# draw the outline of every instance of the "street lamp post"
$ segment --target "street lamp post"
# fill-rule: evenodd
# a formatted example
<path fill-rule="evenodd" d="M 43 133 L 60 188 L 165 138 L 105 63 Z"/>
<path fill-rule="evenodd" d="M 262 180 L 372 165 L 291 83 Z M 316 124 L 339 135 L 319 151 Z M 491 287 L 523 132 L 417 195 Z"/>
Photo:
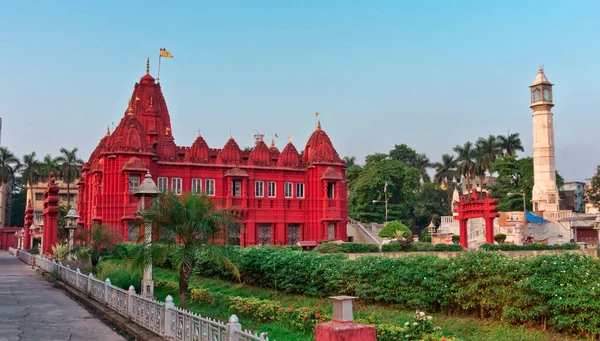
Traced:
<path fill-rule="evenodd" d="M 152 298 L 154 285 L 152 271 L 152 262 L 149 251 L 150 245 L 152 241 L 152 227 L 150 222 L 145 222 L 144 226 L 145 262 L 146 262 L 141 287 L 142 292 L 141 293 L 143 297 Z M 157 196 L 160 192 L 154 181 L 153 181 L 149 171 L 147 171 L 145 178 L 138 188 L 135 194 L 138 198 L 138 211 L 141 212 L 145 209 L 145 198 L 148 197 L 152 198 Z"/>
<path fill-rule="evenodd" d="M 385 203 L 385 221 L 387 224 L 388 220 L 388 201 L 387 186 L 387 182 L 385 182 L 384 187 L 384 196 L 385 200 L 373 200 L 372 202 L 373 204 L 380 203 Z"/>
<path fill-rule="evenodd" d="M 524 220 L 526 223 L 526 197 L 525 192 L 522 188 L 519 193 L 508 193 L 506 194 L 510 197 L 518 195 L 521 195 L 523 199 L 523 204 Z"/>
<path fill-rule="evenodd" d="M 74 230 L 77 228 L 77 220 L 80 218 L 74 208 L 71 208 L 65 217 L 66 219 L 66 225 L 63 227 L 69 231 L 69 243 L 68 241 L 69 249 L 69 257 L 72 257 L 73 241 Z"/>

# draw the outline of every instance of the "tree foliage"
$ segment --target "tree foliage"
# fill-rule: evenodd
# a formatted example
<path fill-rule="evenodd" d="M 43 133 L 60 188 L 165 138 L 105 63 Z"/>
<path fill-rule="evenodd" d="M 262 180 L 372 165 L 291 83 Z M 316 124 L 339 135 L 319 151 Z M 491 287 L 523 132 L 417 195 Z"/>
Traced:
<path fill-rule="evenodd" d="M 378 236 L 384 238 L 397 238 L 397 231 L 400 231 L 402 233 L 402 237 L 407 239 L 412 237 L 412 233 L 410 229 L 400 221 L 396 220 L 397 221 L 392 221 L 387 224 L 379 231 Z"/>
<path fill-rule="evenodd" d="M 591 179 L 589 188 L 585 192 L 587 202 L 592 203 L 595 207 L 600 208 L 600 165 L 596 168 L 596 172 Z"/>

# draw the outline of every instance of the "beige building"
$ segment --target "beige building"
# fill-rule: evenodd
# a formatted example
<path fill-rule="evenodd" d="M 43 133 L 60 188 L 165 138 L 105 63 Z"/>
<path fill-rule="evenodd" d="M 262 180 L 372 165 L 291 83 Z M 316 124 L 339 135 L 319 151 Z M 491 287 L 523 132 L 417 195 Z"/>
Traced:
<path fill-rule="evenodd" d="M 42 217 L 44 200 L 44 192 L 48 186 L 47 182 L 37 182 L 33 187 L 33 197 L 32 204 L 34 211 L 34 225 L 38 225 L 42 221 Z M 72 207 L 77 208 L 78 196 L 78 190 L 77 183 L 80 179 L 77 179 L 70 184 L 70 203 Z M 59 202 L 67 204 L 68 200 L 67 189 L 67 184 L 61 180 L 55 180 L 59 187 Z M 30 200 L 32 195 L 31 186 L 27 185 L 27 202 Z"/>
<path fill-rule="evenodd" d="M 11 216 L 11 183 L 5 183 L 2 185 L 0 185 L 0 229 L 11 226 L 10 216 Z"/>
<path fill-rule="evenodd" d="M 472 179 L 469 179 L 468 184 L 465 178 L 461 178 L 461 188 L 463 194 L 469 193 L 473 190 L 471 189 L 475 189 L 479 192 L 488 191 L 490 187 L 495 184 L 495 177 L 491 176 L 485 176 L 484 178 L 476 177 Z"/>

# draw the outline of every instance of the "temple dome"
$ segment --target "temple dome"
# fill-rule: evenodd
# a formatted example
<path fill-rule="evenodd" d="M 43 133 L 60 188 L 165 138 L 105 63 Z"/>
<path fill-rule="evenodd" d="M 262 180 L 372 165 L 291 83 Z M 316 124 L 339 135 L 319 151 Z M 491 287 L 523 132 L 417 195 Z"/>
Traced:
<path fill-rule="evenodd" d="M 144 129 L 136 116 L 132 114 L 129 114 L 122 118 L 119 124 L 107 142 L 106 151 L 112 152 L 127 151 L 133 151 L 138 152 L 143 151 L 150 152 L 150 147 L 145 138 L 145 134 Z"/>
<path fill-rule="evenodd" d="M 144 172 L 148 171 L 148 170 L 146 166 L 139 158 L 134 156 L 129 159 L 123 168 L 123 171 L 129 171 Z"/>
<path fill-rule="evenodd" d="M 321 131 L 320 124 L 310 137 L 303 152 L 303 162 L 307 164 L 316 162 L 323 163 L 342 163 L 341 159 L 332 144 L 327 134 L 322 129 Z"/>
<path fill-rule="evenodd" d="M 250 155 L 249 160 L 251 164 L 258 165 L 268 165 L 271 159 L 270 150 L 261 138 L 256 144 Z"/>
<path fill-rule="evenodd" d="M 204 161 L 208 160 L 209 156 L 209 146 L 200 134 L 198 136 L 190 148 L 185 155 L 185 160 L 187 161 L 200 160 Z"/>
<path fill-rule="evenodd" d="M 283 167 L 296 167 L 300 166 L 301 161 L 300 156 L 295 147 L 290 140 L 284 148 L 279 156 L 278 161 L 278 166 Z"/>
<path fill-rule="evenodd" d="M 271 159 L 278 159 L 280 153 L 279 149 L 275 146 L 274 140 L 272 140 L 271 145 L 269 148 L 269 152 L 271 157 Z"/>
<path fill-rule="evenodd" d="M 218 155 L 218 159 L 222 163 L 237 163 L 241 161 L 241 151 L 238 145 L 234 139 L 231 136 L 230 138 Z"/>

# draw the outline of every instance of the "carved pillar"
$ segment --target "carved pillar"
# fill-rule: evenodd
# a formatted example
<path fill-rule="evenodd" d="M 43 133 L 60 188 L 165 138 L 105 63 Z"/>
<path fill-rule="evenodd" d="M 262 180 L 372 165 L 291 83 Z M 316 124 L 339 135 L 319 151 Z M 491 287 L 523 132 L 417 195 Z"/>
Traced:
<path fill-rule="evenodd" d="M 31 200 L 29 200 L 28 203 L 27 207 L 25 211 L 24 230 L 24 248 L 25 250 L 29 250 L 32 246 L 30 243 L 31 239 L 30 234 L 30 228 L 33 224 L 34 211 L 32 206 L 31 204 Z"/>
<path fill-rule="evenodd" d="M 55 181 L 54 174 L 50 173 L 48 184 L 48 186 L 44 193 L 44 201 L 43 220 L 44 224 L 43 233 L 43 254 L 52 254 L 52 246 L 56 245 L 57 241 L 58 215 L 58 203 L 59 199 L 58 197 L 59 187 Z"/>
<path fill-rule="evenodd" d="M 460 219 L 459 222 L 459 227 L 460 243 L 464 248 L 468 248 L 468 232 L 467 225 L 468 219 Z"/>

